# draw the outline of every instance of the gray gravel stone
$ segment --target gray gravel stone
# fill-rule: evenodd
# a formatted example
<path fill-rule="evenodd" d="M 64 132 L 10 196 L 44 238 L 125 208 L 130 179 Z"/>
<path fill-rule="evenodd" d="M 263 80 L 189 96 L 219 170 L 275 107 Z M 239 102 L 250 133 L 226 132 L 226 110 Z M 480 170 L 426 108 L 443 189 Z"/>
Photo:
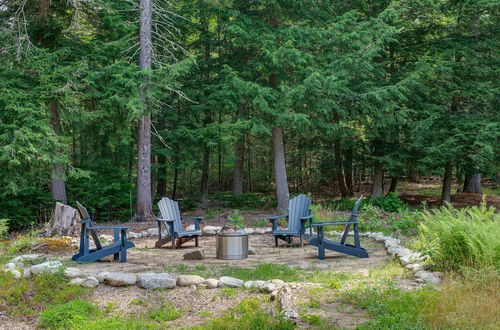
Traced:
<path fill-rule="evenodd" d="M 215 279 L 207 279 L 204 283 L 208 289 L 214 289 L 218 287 L 219 280 Z"/>
<path fill-rule="evenodd" d="M 424 283 L 432 285 L 437 285 L 440 283 L 440 279 L 435 275 L 433 273 L 421 270 L 415 273 L 415 276 L 421 278 L 424 282 Z"/>
<path fill-rule="evenodd" d="M 228 287 L 231 288 L 240 288 L 244 286 L 244 282 L 241 280 L 236 278 L 224 276 L 219 279 L 219 281 L 218 286 L 222 288 Z"/>
<path fill-rule="evenodd" d="M 205 280 L 204 278 L 197 275 L 180 275 L 177 280 L 177 285 L 180 286 L 185 287 L 189 287 L 192 285 L 197 285 L 205 282 Z"/>
<path fill-rule="evenodd" d="M 273 292 L 276 288 L 276 285 L 272 283 L 260 280 L 255 280 L 257 281 L 248 281 L 244 283 L 245 288 L 255 290 L 261 292 L 269 293 Z"/>
<path fill-rule="evenodd" d="M 73 278 L 77 278 L 82 276 L 82 272 L 80 269 L 73 267 L 69 267 L 64 270 L 64 276 L 71 279 Z"/>
<path fill-rule="evenodd" d="M 132 285 L 136 284 L 137 278 L 135 275 L 118 272 L 113 272 L 106 274 L 104 277 L 104 283 L 105 283 L 112 286 L 125 286 Z"/>
<path fill-rule="evenodd" d="M 167 273 L 145 273 L 137 275 L 137 285 L 142 288 L 147 289 L 171 289 L 176 287 L 176 280 Z"/>
<path fill-rule="evenodd" d="M 99 282 L 95 277 L 89 276 L 85 278 L 84 278 L 80 285 L 83 287 L 93 288 L 97 286 L 99 283 Z"/>
<path fill-rule="evenodd" d="M 36 274 L 41 274 L 43 273 L 48 274 L 52 274 L 58 272 L 62 269 L 62 263 L 58 261 L 49 261 L 40 264 L 31 266 L 30 269 L 31 273 Z"/>

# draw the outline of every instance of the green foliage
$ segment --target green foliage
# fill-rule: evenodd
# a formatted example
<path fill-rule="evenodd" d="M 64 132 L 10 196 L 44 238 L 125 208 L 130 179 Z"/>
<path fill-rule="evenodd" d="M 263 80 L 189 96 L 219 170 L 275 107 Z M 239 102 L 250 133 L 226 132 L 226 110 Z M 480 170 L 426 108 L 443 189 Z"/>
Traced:
<path fill-rule="evenodd" d="M 5 239 L 7 236 L 9 228 L 8 224 L 9 220 L 10 219 L 0 219 L 0 240 Z"/>
<path fill-rule="evenodd" d="M 18 191 L 16 194 L 3 194 L 2 196 L 0 190 L 0 209 L 2 209 L 2 215 L 9 219 L 9 230 L 14 231 L 28 229 L 42 220 L 48 220 L 50 216 L 53 206 L 53 201 L 48 192 L 41 192 L 33 187 L 29 187 Z"/>
<path fill-rule="evenodd" d="M 405 206 L 404 202 L 400 199 L 399 198 L 396 193 L 392 192 L 387 195 L 379 198 L 370 200 L 370 203 L 378 207 L 387 212 L 396 212 L 402 210 Z"/>
<path fill-rule="evenodd" d="M 312 314 L 304 314 L 300 316 L 301 320 L 313 326 L 320 326 L 323 322 L 322 318 L 320 316 Z"/>
<path fill-rule="evenodd" d="M 228 221 L 230 224 L 231 225 L 239 229 L 245 228 L 246 224 L 244 217 L 240 215 L 238 210 L 234 210 L 230 216 L 228 216 Z"/>
<path fill-rule="evenodd" d="M 293 329 L 294 327 L 293 323 L 271 316 L 270 314 L 263 310 L 261 301 L 256 298 L 246 298 L 222 316 L 214 319 L 207 323 L 201 326 L 195 327 L 193 329 L 203 330 L 216 329 L 267 329 L 281 329 L 279 330 Z"/>
<path fill-rule="evenodd" d="M 166 304 L 156 310 L 152 311 L 148 313 L 148 318 L 155 321 L 162 322 L 167 321 L 171 321 L 179 318 L 184 314 L 182 310 L 178 309 L 174 306 L 170 304 Z"/>
<path fill-rule="evenodd" d="M 449 205 L 436 210 L 429 210 L 421 213 L 422 221 L 419 227 L 419 235 L 421 242 L 421 248 L 430 258 L 430 262 L 440 269 L 451 270 L 459 270 L 465 266 L 480 268 L 489 266 L 500 267 L 500 229 L 499 224 L 500 216 L 493 207 L 486 207 L 484 203 L 480 205 L 461 209 L 456 209 Z"/>
<path fill-rule="evenodd" d="M 9 315 L 21 315 L 25 316 L 34 315 L 52 305 L 64 304 L 74 299 L 80 298 L 85 295 L 88 289 L 78 286 L 71 286 L 67 284 L 68 280 L 61 274 L 39 275 L 28 278 L 14 279 L 10 273 L 6 273 L 0 272 L 0 286 L 3 288 L 0 291 L 0 298 L 2 309 Z"/>
<path fill-rule="evenodd" d="M 40 326 L 49 329 L 54 329 L 69 328 L 73 325 L 80 324 L 99 314 L 98 310 L 93 304 L 77 299 L 63 304 L 55 305 L 43 311 L 40 315 Z"/>

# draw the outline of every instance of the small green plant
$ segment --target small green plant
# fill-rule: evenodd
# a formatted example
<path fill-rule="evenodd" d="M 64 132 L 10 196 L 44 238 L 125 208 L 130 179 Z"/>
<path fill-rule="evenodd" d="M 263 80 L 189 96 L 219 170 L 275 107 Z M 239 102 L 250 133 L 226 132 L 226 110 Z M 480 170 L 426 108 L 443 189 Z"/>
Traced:
<path fill-rule="evenodd" d="M 265 218 L 261 218 L 263 219 L 254 219 L 253 221 L 253 225 L 256 227 L 264 227 L 269 224 L 269 221 Z"/>
<path fill-rule="evenodd" d="M 198 316 L 201 317 L 208 317 L 212 316 L 212 313 L 208 311 L 200 311 L 199 313 L 198 311 Z"/>
<path fill-rule="evenodd" d="M 136 298 L 132 299 L 129 303 L 129 304 L 135 306 L 133 305 L 138 306 L 146 306 L 148 305 L 147 301 L 144 300 L 140 298 Z"/>
<path fill-rule="evenodd" d="M 0 240 L 2 240 L 6 238 L 8 233 L 9 227 L 8 225 L 9 219 L 0 219 Z"/>
<path fill-rule="evenodd" d="M 319 316 L 311 314 L 302 314 L 301 317 L 302 321 L 314 326 L 320 326 L 322 323 L 323 319 Z"/>
<path fill-rule="evenodd" d="M 238 294 L 239 290 L 235 288 L 222 288 L 218 294 L 219 297 L 222 298 L 230 298 L 235 296 Z"/>
<path fill-rule="evenodd" d="M 321 304 L 320 301 L 314 298 L 310 298 L 308 305 L 308 307 L 318 309 L 316 308 L 320 308 Z"/>
<path fill-rule="evenodd" d="M 204 265 L 196 265 L 195 268 L 197 270 L 203 271 L 207 269 L 208 268 Z"/>
<path fill-rule="evenodd" d="M 405 203 L 399 198 L 395 192 L 392 192 L 388 194 L 388 195 L 371 200 L 370 199 L 370 203 L 382 209 L 387 212 L 396 212 L 405 208 Z"/>
<path fill-rule="evenodd" d="M 246 225 L 244 218 L 244 217 L 239 214 L 239 210 L 234 210 L 232 214 L 229 216 L 228 217 L 228 222 L 233 226 L 238 229 L 243 229 Z"/>
<path fill-rule="evenodd" d="M 77 299 L 66 303 L 52 306 L 41 313 L 40 318 L 40 323 L 41 327 L 51 329 L 71 328 L 75 325 L 84 321 L 85 321 L 99 313 L 97 307 L 87 302 Z"/>
<path fill-rule="evenodd" d="M 178 272 L 182 272 L 187 271 L 185 270 L 189 267 L 188 266 L 184 264 L 181 264 L 177 265 L 176 269 Z"/>
<path fill-rule="evenodd" d="M 170 304 L 165 304 L 165 305 L 158 309 L 150 312 L 148 314 L 148 318 L 155 321 L 161 322 L 174 320 L 179 318 L 183 315 L 183 311 Z"/>
<path fill-rule="evenodd" d="M 216 211 L 212 209 L 210 209 L 206 211 L 205 216 L 208 220 L 209 219 L 215 218 L 216 214 Z"/>

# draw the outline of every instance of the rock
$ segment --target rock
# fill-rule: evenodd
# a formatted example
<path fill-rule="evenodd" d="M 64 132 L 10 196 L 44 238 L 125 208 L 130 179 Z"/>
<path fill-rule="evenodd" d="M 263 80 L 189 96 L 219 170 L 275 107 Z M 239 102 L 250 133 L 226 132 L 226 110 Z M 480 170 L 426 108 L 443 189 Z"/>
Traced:
<path fill-rule="evenodd" d="M 435 275 L 433 273 L 422 270 L 415 272 L 415 276 L 421 278 L 424 282 L 424 283 L 432 285 L 437 285 L 440 283 L 440 279 Z"/>
<path fill-rule="evenodd" d="M 245 233 L 248 234 L 254 234 L 255 232 L 256 231 L 252 228 L 244 228 Z"/>
<path fill-rule="evenodd" d="M 271 293 L 276 289 L 276 285 L 272 283 L 264 281 L 258 280 L 256 281 L 249 281 L 245 282 L 244 286 L 248 289 L 252 289 L 260 292 Z"/>
<path fill-rule="evenodd" d="M 157 228 L 151 228 L 147 229 L 147 236 L 149 237 L 158 236 L 159 232 L 159 229 Z"/>
<path fill-rule="evenodd" d="M 49 261 L 40 264 L 31 266 L 30 269 L 31 273 L 36 274 L 40 274 L 44 273 L 47 274 L 51 274 L 59 272 L 62 268 L 62 263 L 58 261 Z"/>
<path fill-rule="evenodd" d="M 402 247 L 398 245 L 394 245 L 389 248 L 388 247 L 387 253 L 391 255 L 396 255 Z"/>
<path fill-rule="evenodd" d="M 112 286 L 124 286 L 133 285 L 137 282 L 137 278 L 135 275 L 118 272 L 110 272 L 104 276 L 104 283 L 105 283 Z"/>
<path fill-rule="evenodd" d="M 391 239 L 392 240 L 386 240 L 384 244 L 385 248 L 387 249 L 391 247 L 392 246 L 399 245 L 396 241 Z"/>
<path fill-rule="evenodd" d="M 64 270 L 64 276 L 71 279 L 74 278 L 81 277 L 82 273 L 83 272 L 79 269 L 74 267 L 69 267 Z"/>
<path fill-rule="evenodd" d="M 267 227 L 265 228 L 264 229 L 264 233 L 268 234 L 266 233 L 272 233 L 272 228 L 268 227 Z"/>
<path fill-rule="evenodd" d="M 23 272 L 22 276 L 23 278 L 27 278 L 31 277 L 31 273 L 30 269 L 24 269 Z"/>
<path fill-rule="evenodd" d="M 22 277 L 22 275 L 20 271 L 16 269 L 5 269 L 4 272 L 9 273 L 11 273 L 15 279 L 18 279 Z"/>
<path fill-rule="evenodd" d="M 185 230 L 188 231 L 195 230 L 195 226 L 196 225 L 192 224 L 188 226 L 187 226 Z"/>
<path fill-rule="evenodd" d="M 95 277 L 100 283 L 103 283 L 104 282 L 104 278 L 107 274 L 111 273 L 109 272 L 106 271 L 98 273 Z"/>
<path fill-rule="evenodd" d="M 402 247 L 398 250 L 397 249 L 396 255 L 400 258 L 404 257 L 409 256 L 414 253 L 412 251 L 406 248 Z"/>
<path fill-rule="evenodd" d="M 300 316 L 299 315 L 294 309 L 290 308 L 280 311 L 284 319 L 296 319 Z"/>
<path fill-rule="evenodd" d="M 270 282 L 278 287 L 285 285 L 285 282 L 279 279 L 272 279 Z"/>
<path fill-rule="evenodd" d="M 265 229 L 263 228 L 255 228 L 255 234 L 265 234 Z"/>
<path fill-rule="evenodd" d="M 256 248 L 252 247 L 248 247 L 248 255 L 255 255 L 256 253 Z"/>
<path fill-rule="evenodd" d="M 229 287 L 230 288 L 240 288 L 244 286 L 244 282 L 241 280 L 236 278 L 224 276 L 219 279 L 218 287 L 223 288 Z"/>
<path fill-rule="evenodd" d="M 202 232 L 207 235 L 215 235 L 220 231 L 222 230 L 222 227 L 216 226 L 205 226 L 204 228 L 203 226 Z"/>
<path fill-rule="evenodd" d="M 128 232 L 127 234 L 127 238 L 130 239 L 135 239 L 142 238 L 142 233 Z"/>
<path fill-rule="evenodd" d="M 143 231 L 142 230 L 141 235 L 143 238 L 147 238 L 148 236 L 148 232 L 147 231 Z"/>
<path fill-rule="evenodd" d="M 197 286 L 193 284 L 194 285 L 190 285 L 190 289 L 192 290 L 196 290 L 197 288 Z"/>
<path fill-rule="evenodd" d="M 99 282 L 95 277 L 89 276 L 85 278 L 84 278 L 80 285 L 83 287 L 93 288 L 97 286 L 99 283 Z"/>
<path fill-rule="evenodd" d="M 7 263 L 4 267 L 5 270 L 12 269 L 10 270 L 15 270 L 16 268 L 16 264 L 12 262 Z"/>
<path fill-rule="evenodd" d="M 39 254 L 24 254 L 19 256 L 18 256 L 9 261 L 11 262 L 9 263 L 13 263 L 19 266 L 23 266 L 25 263 L 34 261 L 39 259 L 43 259 L 43 256 Z"/>
<path fill-rule="evenodd" d="M 109 243 L 114 241 L 114 237 L 110 235 L 100 235 L 99 238 L 107 243 Z"/>
<path fill-rule="evenodd" d="M 145 273 L 137 275 L 137 285 L 142 288 L 147 289 L 172 289 L 176 287 L 176 280 L 167 273 Z"/>
<path fill-rule="evenodd" d="M 84 279 L 82 278 L 76 278 L 72 279 L 69 283 L 71 285 L 76 285 L 80 286 L 83 283 Z"/>
<path fill-rule="evenodd" d="M 179 286 L 188 287 L 192 285 L 197 285 L 205 282 L 205 279 L 202 277 L 195 275 L 180 275 L 177 280 L 177 285 Z"/>
<path fill-rule="evenodd" d="M 424 281 L 420 278 L 416 278 L 418 279 L 415 279 L 415 282 L 419 284 L 422 284 L 423 282 Z"/>
<path fill-rule="evenodd" d="M 419 271 L 424 269 L 424 267 L 419 263 L 413 263 L 405 266 L 405 268 L 409 269 L 413 273 L 415 273 Z"/>
<path fill-rule="evenodd" d="M 196 289 L 206 289 L 207 287 L 208 286 L 204 283 L 200 283 L 202 284 L 198 284 L 196 287 Z"/>
<path fill-rule="evenodd" d="M 214 289 L 218 287 L 219 280 L 215 279 L 207 279 L 204 283 L 208 289 Z"/>
<path fill-rule="evenodd" d="M 202 249 L 197 249 L 199 250 L 190 251 L 183 254 L 183 258 L 186 260 L 201 260 L 205 259 L 204 250 Z"/>

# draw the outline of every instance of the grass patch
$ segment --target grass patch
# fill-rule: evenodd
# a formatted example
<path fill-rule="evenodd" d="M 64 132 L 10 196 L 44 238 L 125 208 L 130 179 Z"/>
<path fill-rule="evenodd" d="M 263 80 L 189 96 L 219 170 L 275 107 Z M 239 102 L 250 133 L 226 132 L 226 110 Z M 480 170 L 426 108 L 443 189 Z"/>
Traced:
<path fill-rule="evenodd" d="M 279 329 L 281 330 L 294 329 L 293 323 L 280 318 L 276 318 L 272 316 L 262 308 L 262 301 L 256 298 L 248 298 L 243 300 L 235 307 L 231 309 L 223 316 L 216 318 L 201 326 L 193 328 L 199 330 L 212 330 L 226 329 L 230 330 L 243 329 Z"/>
<path fill-rule="evenodd" d="M 201 311 L 196 314 L 200 317 L 208 317 L 212 316 L 212 313 L 208 311 Z"/>
<path fill-rule="evenodd" d="M 160 308 L 156 310 L 152 311 L 148 313 L 148 318 L 155 321 L 160 322 L 171 321 L 179 318 L 183 315 L 183 311 L 170 304 L 165 304 Z"/>
<path fill-rule="evenodd" d="M 227 299 L 235 296 L 239 293 L 239 290 L 235 288 L 222 288 L 218 294 L 217 295 L 218 297 Z"/>
<path fill-rule="evenodd" d="M 77 299 L 64 304 L 52 306 L 41 313 L 40 318 L 40 326 L 44 328 L 51 329 L 70 328 L 73 326 L 99 314 L 99 310 L 93 305 L 87 302 Z"/>
<path fill-rule="evenodd" d="M 0 277 L 0 309 L 6 311 L 8 315 L 21 316 L 28 316 L 35 315 L 53 305 L 60 304 L 85 296 L 89 289 L 78 286 L 68 285 L 66 280 L 62 274 L 42 275 L 38 275 L 28 279 L 24 278 L 14 279 L 11 274 L 1 272 Z"/>
<path fill-rule="evenodd" d="M 322 318 L 319 316 L 312 314 L 304 314 L 300 316 L 302 321 L 311 325 L 316 326 L 321 326 L 323 322 Z"/>

